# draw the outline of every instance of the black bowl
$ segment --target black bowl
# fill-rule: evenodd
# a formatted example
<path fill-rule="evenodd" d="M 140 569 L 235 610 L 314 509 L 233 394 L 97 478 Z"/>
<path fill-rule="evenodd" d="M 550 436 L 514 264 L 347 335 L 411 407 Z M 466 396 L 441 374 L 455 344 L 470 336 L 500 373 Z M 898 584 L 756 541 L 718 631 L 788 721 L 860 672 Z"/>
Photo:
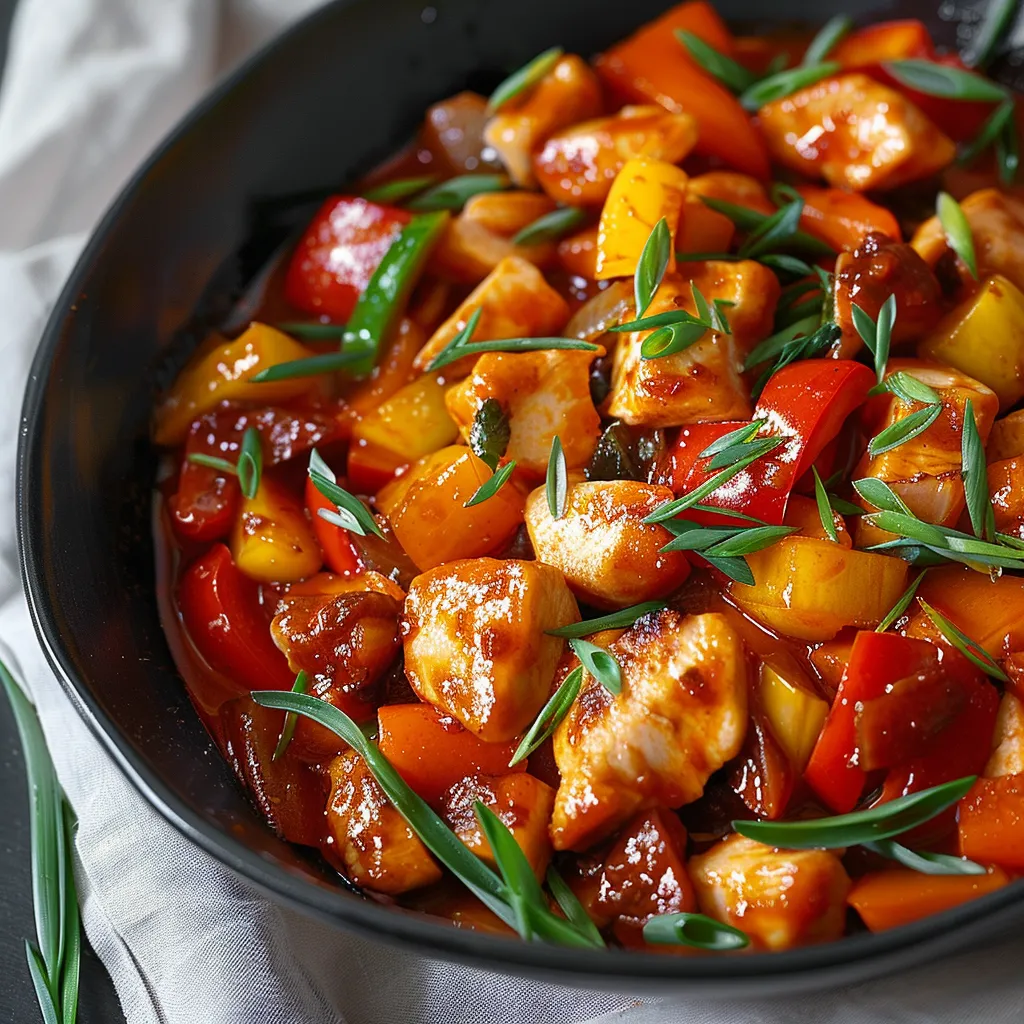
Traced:
<path fill-rule="evenodd" d="M 154 553 L 150 523 L 155 454 L 146 436 L 151 406 L 205 326 L 221 318 L 267 256 L 311 211 L 310 203 L 391 153 L 410 137 L 427 104 L 467 86 L 490 88 L 500 76 L 555 41 L 584 54 L 596 52 L 665 8 L 664 0 L 594 5 L 592 0 L 430 0 L 360 0 L 329 5 L 300 23 L 229 78 L 190 114 L 132 180 L 94 234 L 53 311 L 35 361 L 26 396 L 19 462 L 19 529 L 24 576 L 38 633 L 48 658 L 79 711 L 134 784 L 163 816 L 197 844 L 276 897 L 349 930 L 490 968 L 590 986 L 650 991 L 671 989 L 741 995 L 820 987 L 860 980 L 975 946 L 1024 920 L 1024 882 L 946 913 L 881 935 L 858 935 L 821 947 L 741 957 L 682 959 L 616 951 L 597 953 L 545 947 L 458 930 L 413 913 L 383 907 L 346 890 L 299 851 L 277 840 L 258 818 L 192 710 L 161 631 L 154 593 Z M 774 20 L 818 21 L 842 8 L 837 3 L 781 0 L 772 6 Z M 719 7 L 727 18 L 766 20 L 757 1 L 723 0 Z M 892 15 L 891 4 L 860 5 L 860 16 Z M 951 31 L 932 16 L 936 33 Z"/>

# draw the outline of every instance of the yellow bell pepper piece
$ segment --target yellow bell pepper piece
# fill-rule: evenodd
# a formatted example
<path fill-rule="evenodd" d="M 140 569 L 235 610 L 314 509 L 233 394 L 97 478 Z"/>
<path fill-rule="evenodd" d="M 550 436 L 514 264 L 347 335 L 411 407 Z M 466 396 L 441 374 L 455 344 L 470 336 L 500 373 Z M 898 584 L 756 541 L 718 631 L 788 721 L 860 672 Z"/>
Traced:
<path fill-rule="evenodd" d="M 205 349 L 182 371 L 155 413 L 154 438 L 158 445 L 173 446 L 182 443 L 192 422 L 225 400 L 248 401 L 266 404 L 287 401 L 306 393 L 319 385 L 316 377 L 297 378 L 265 383 L 251 383 L 251 378 L 271 366 L 312 356 L 314 352 L 274 328 L 262 323 L 253 323 L 240 337 L 210 350 Z"/>
<path fill-rule="evenodd" d="M 919 345 L 918 355 L 956 368 L 986 385 L 998 395 L 1001 410 L 1007 409 L 1024 396 L 1024 294 L 1006 278 L 999 274 L 986 278 L 976 293 L 949 313 Z"/>
<path fill-rule="evenodd" d="M 452 443 L 458 437 L 458 427 L 449 415 L 445 403 L 446 389 L 437 375 L 427 375 L 419 378 L 401 388 L 375 410 L 363 418 L 353 431 L 353 441 L 371 444 L 395 454 L 400 465 L 414 461 Z"/>
<path fill-rule="evenodd" d="M 303 507 L 284 486 L 264 474 L 254 499 L 244 499 L 230 537 L 230 548 L 234 562 L 243 573 L 262 582 L 295 582 L 311 576 L 319 571 L 323 563 L 322 553 Z"/>
<path fill-rule="evenodd" d="M 829 703 L 816 693 L 804 674 L 788 657 L 761 662 L 759 684 L 761 703 L 773 735 L 797 771 L 802 772 L 809 759 L 829 711 Z"/>
<path fill-rule="evenodd" d="M 665 218 L 673 241 L 667 271 L 675 270 L 675 241 L 687 192 L 688 175 L 675 165 L 657 159 L 640 157 L 628 161 L 617 174 L 604 205 L 600 220 L 597 245 L 596 277 L 600 280 L 633 275 L 640 256 L 653 228 L 661 218 Z"/>
<path fill-rule="evenodd" d="M 746 556 L 755 580 L 754 586 L 736 583 L 730 585 L 731 595 L 741 608 L 779 633 L 811 641 L 829 640 L 843 627 L 850 625 L 865 628 L 875 627 L 896 602 L 906 587 L 907 563 L 899 559 L 876 553 L 846 549 L 829 541 L 799 536 L 789 536 L 767 548 Z"/>

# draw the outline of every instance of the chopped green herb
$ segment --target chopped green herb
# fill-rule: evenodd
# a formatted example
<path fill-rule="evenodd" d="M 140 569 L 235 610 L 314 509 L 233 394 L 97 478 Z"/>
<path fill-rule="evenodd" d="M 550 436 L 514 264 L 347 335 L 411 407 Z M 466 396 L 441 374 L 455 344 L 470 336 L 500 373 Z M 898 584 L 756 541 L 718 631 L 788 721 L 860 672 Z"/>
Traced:
<path fill-rule="evenodd" d="M 712 47 L 697 35 L 682 29 L 675 29 L 675 36 L 698 65 L 732 92 L 739 95 L 756 82 L 756 76 L 741 65 Z"/>
<path fill-rule="evenodd" d="M 407 204 L 408 209 L 422 213 L 461 210 L 469 199 L 478 194 L 504 191 L 511 187 L 511 180 L 505 174 L 468 174 L 455 177 L 441 183 L 418 195 Z"/>
<path fill-rule="evenodd" d="M 824 61 L 812 66 L 804 66 L 781 72 L 761 80 L 744 92 L 739 98 L 742 106 L 750 112 L 755 112 L 767 104 L 784 98 L 796 92 L 834 75 L 841 70 L 841 65 L 835 62 Z"/>
<path fill-rule="evenodd" d="M 541 710 L 523 737 L 509 763 L 509 767 L 513 767 L 526 759 L 550 737 L 571 708 L 579 693 L 583 679 L 583 667 L 579 666 L 568 673 L 558 688 Z"/>
<path fill-rule="evenodd" d="M 953 197 L 945 192 L 939 192 L 936 205 L 936 211 L 946 236 L 949 245 L 965 264 L 973 278 L 978 279 L 978 271 L 971 227 L 961 207 Z"/>
<path fill-rule="evenodd" d="M 469 500 L 464 503 L 464 507 L 471 507 L 481 503 L 493 497 L 510 478 L 516 467 L 516 460 L 511 460 L 482 484 Z"/>
<path fill-rule="evenodd" d="M 968 636 L 921 597 L 917 597 L 918 604 L 943 636 L 959 651 L 987 675 L 1003 683 L 1009 683 L 1007 675 L 982 646 Z"/>
<path fill-rule="evenodd" d="M 251 383 L 274 383 L 282 380 L 314 376 L 341 371 L 352 371 L 364 364 L 366 357 L 365 351 L 361 348 L 319 354 L 306 358 L 279 363 L 262 370 L 251 378 Z"/>
<path fill-rule="evenodd" d="M 965 404 L 962 435 L 962 474 L 968 512 L 976 536 L 991 541 L 995 536 L 994 512 L 989 495 L 985 450 L 978 431 L 972 402 L 969 398 Z"/>
<path fill-rule="evenodd" d="M 653 945 L 680 945 L 716 952 L 731 951 L 746 948 L 750 943 L 749 937 L 741 930 L 699 913 L 678 912 L 654 916 L 648 920 L 643 929 L 643 940 Z"/>
<path fill-rule="evenodd" d="M 370 512 L 360 500 L 336 484 L 335 476 L 314 447 L 311 451 L 308 473 L 310 479 L 317 490 L 336 506 L 337 512 L 325 509 L 318 509 L 318 515 L 325 520 L 341 528 L 362 536 L 373 534 L 383 539 L 383 533 Z"/>
<path fill-rule="evenodd" d="M 622 681 L 621 667 L 615 657 L 608 651 L 586 640 L 578 638 L 569 638 L 569 644 L 587 672 L 613 694 L 617 694 L 621 691 Z"/>
<path fill-rule="evenodd" d="M 400 202 L 420 193 L 437 182 L 437 175 L 420 176 L 394 180 L 366 190 L 362 195 L 366 199 L 375 202 L 392 204 Z"/>
<path fill-rule="evenodd" d="M 534 88 L 558 63 L 565 52 L 561 47 L 552 47 L 540 54 L 502 81 L 491 94 L 488 103 L 488 109 L 490 113 L 498 112 L 511 100 Z"/>
<path fill-rule="evenodd" d="M 667 606 L 662 601 L 648 601 L 596 618 L 546 631 L 548 635 L 566 638 L 580 638 L 605 630 L 627 628 L 631 626 L 640 618 L 652 612 L 660 610 Z"/>
<path fill-rule="evenodd" d="M 262 472 L 263 461 L 260 435 L 256 427 L 250 426 L 244 431 L 237 467 L 237 473 L 241 490 L 244 496 L 250 501 L 255 498 L 259 488 Z"/>
<path fill-rule="evenodd" d="M 918 851 L 912 850 L 890 839 L 862 843 L 864 848 L 879 855 L 895 861 L 902 865 L 920 873 L 932 875 L 986 875 L 986 868 L 965 858 L 928 851 Z"/>
<path fill-rule="evenodd" d="M 838 536 L 833 515 L 833 510 L 826 490 L 816 467 L 812 466 L 817 507 L 823 529 L 831 541 L 838 542 Z"/>
<path fill-rule="evenodd" d="M 523 246 L 535 245 L 559 239 L 572 231 L 586 221 L 587 213 L 583 208 L 566 206 L 554 210 L 540 217 L 519 231 L 512 239 L 513 244 Z"/>
<path fill-rule="evenodd" d="M 988 102 L 1000 102 L 1007 97 L 1007 91 L 992 81 L 972 72 L 922 59 L 902 59 L 882 63 L 883 69 L 900 84 L 923 93 L 948 99 Z"/>
<path fill-rule="evenodd" d="M 666 221 L 663 216 L 653 228 L 645 244 L 637 263 L 634 278 L 636 317 L 642 318 L 659 287 L 666 271 L 671 254 L 671 235 Z"/>
<path fill-rule="evenodd" d="M 924 569 L 916 577 L 875 629 L 876 632 L 883 633 L 905 614 L 914 598 L 922 580 L 928 570 Z"/>
<path fill-rule="evenodd" d="M 943 409 L 942 404 L 934 404 L 918 410 L 898 420 L 882 430 L 869 441 L 868 454 L 872 457 L 888 452 L 915 438 L 927 430 L 937 420 Z"/>
<path fill-rule="evenodd" d="M 832 51 L 835 47 L 853 28 L 853 19 L 847 15 L 836 15 L 827 21 L 816 34 L 808 46 L 802 61 L 802 67 L 812 67 L 821 63 Z"/>
<path fill-rule="evenodd" d="M 286 712 L 283 727 L 276 747 L 272 756 L 272 761 L 277 761 L 283 756 L 293 736 L 297 723 L 297 715 L 293 712 Z M 292 692 L 306 694 L 308 687 L 308 674 L 304 671 L 299 671 L 292 687 Z"/>
<path fill-rule="evenodd" d="M 552 441 L 546 476 L 546 495 L 549 511 L 553 519 L 559 519 L 565 514 L 567 497 L 567 468 L 566 461 L 560 438 L 556 434 Z"/>
<path fill-rule="evenodd" d="M 487 398 L 481 404 L 475 415 L 471 425 L 468 440 L 469 447 L 488 467 L 492 473 L 496 472 L 500 460 L 506 453 L 511 435 L 510 422 L 507 414 L 499 401 L 493 398 Z"/>

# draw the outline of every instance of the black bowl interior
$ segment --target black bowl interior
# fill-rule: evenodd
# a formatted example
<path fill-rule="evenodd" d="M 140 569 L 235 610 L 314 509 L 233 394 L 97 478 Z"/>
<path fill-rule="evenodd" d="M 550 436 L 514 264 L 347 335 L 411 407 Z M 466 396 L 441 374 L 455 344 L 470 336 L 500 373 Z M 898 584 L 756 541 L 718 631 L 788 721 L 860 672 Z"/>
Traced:
<path fill-rule="evenodd" d="M 210 852 L 278 897 L 347 928 L 501 970 L 550 975 L 581 984 L 644 989 L 679 986 L 740 994 L 848 982 L 968 946 L 1024 918 L 1024 882 L 937 918 L 879 936 L 858 935 L 835 944 L 777 955 L 692 960 L 616 952 L 593 954 L 534 946 L 452 929 L 417 915 L 381 907 L 345 890 L 294 849 L 274 838 L 257 817 L 195 715 L 168 652 L 157 616 L 150 521 L 155 457 L 146 435 L 151 404 L 207 325 L 219 320 L 269 253 L 311 210 L 310 203 L 378 162 L 410 138 L 427 104 L 470 85 L 487 90 L 505 73 L 555 41 L 583 54 L 596 52 L 665 8 L 665 0 L 596 5 L 590 0 L 436 0 L 425 13 L 424 0 L 360 0 L 329 5 L 301 23 L 229 79 L 190 115 L 132 181 L 103 222 L 74 271 L 46 330 L 29 384 L 20 457 L 19 515 L 24 574 L 37 627 L 52 664 L 80 711 L 135 784 L 170 821 Z M 778 0 L 768 14 L 755 0 L 721 0 L 720 11 L 733 20 L 816 22 L 844 8 L 835 0 Z M 937 34 L 948 40 L 954 28 L 936 18 L 937 3 L 912 12 L 930 19 Z M 860 20 L 894 12 L 889 3 L 858 4 Z"/>

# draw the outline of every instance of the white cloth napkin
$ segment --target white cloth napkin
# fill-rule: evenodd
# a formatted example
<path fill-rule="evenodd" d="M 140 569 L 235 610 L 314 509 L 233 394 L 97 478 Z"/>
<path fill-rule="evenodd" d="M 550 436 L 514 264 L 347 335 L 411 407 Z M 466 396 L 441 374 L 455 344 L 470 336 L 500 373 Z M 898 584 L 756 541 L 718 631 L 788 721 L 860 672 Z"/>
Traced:
<path fill-rule="evenodd" d="M 567 989 L 450 965 L 357 939 L 278 907 L 166 825 L 124 779 L 68 703 L 36 644 L 17 576 L 13 487 L 19 408 L 30 359 L 49 309 L 88 232 L 136 165 L 222 71 L 316 0 L 22 0 L 14 28 L 0 100 L 0 423 L 0 648 L 35 699 L 63 786 L 79 815 L 78 875 L 87 935 L 110 973 L 130 1024 L 571 1024 L 595 1018 L 637 1024 L 748 1024 L 864 1024 L 937 1022 L 1000 1024 L 1024 1020 L 1023 940 L 891 980 L 824 995 L 751 1002 L 653 1001 L 641 1005 L 629 996 Z"/>

